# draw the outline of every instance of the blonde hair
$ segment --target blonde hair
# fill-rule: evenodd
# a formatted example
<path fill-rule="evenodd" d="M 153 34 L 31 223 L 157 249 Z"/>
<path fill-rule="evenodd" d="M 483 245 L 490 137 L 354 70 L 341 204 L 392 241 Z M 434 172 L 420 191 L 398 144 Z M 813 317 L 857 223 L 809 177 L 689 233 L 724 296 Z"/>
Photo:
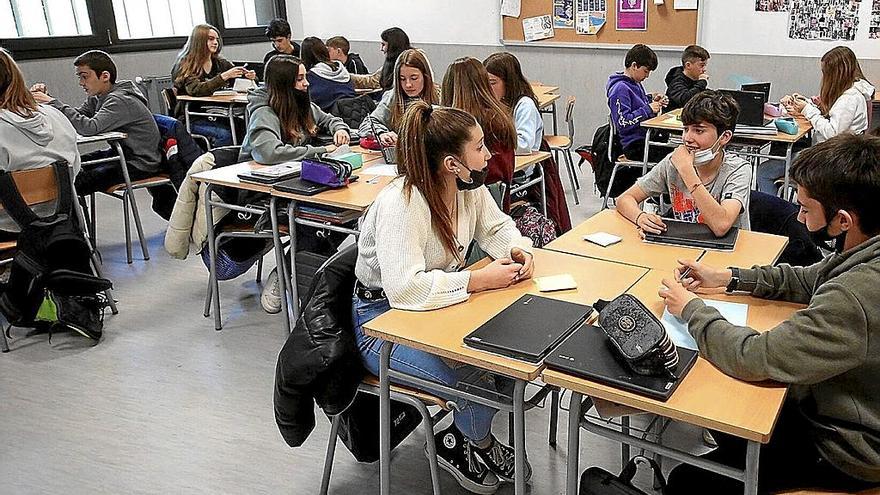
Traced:
<path fill-rule="evenodd" d="M 199 24 L 194 27 L 186 43 L 178 56 L 178 73 L 174 82 L 180 82 L 189 77 L 193 76 L 198 78 L 205 74 L 204 65 L 209 59 L 216 58 L 220 53 L 222 49 L 222 39 L 217 28 L 208 24 Z M 218 37 L 218 47 L 214 55 L 210 52 L 207 45 L 209 35 L 212 30 Z"/>
<path fill-rule="evenodd" d="M 396 82 L 394 86 L 394 93 L 390 104 L 391 108 L 390 121 L 391 128 L 396 130 L 399 126 L 406 108 L 405 109 L 406 96 L 400 83 L 400 72 L 403 66 L 411 67 L 418 70 L 422 73 L 424 85 L 419 98 L 430 105 L 439 104 L 439 96 L 436 90 L 430 65 L 424 53 L 416 49 L 408 49 L 401 53 L 396 63 L 394 75 Z"/>
<path fill-rule="evenodd" d="M 11 54 L 4 49 L 0 47 L 0 109 L 12 112 L 22 117 L 27 118 L 32 117 L 37 108 L 37 103 L 26 84 L 22 73 L 19 67 L 12 57 Z"/>
<path fill-rule="evenodd" d="M 820 90 L 820 102 L 819 107 L 823 114 L 827 114 L 838 98 L 856 82 L 864 77 L 858 61 L 854 53 L 850 48 L 843 46 L 838 46 L 825 53 L 821 59 L 822 65 L 822 78 Z"/>

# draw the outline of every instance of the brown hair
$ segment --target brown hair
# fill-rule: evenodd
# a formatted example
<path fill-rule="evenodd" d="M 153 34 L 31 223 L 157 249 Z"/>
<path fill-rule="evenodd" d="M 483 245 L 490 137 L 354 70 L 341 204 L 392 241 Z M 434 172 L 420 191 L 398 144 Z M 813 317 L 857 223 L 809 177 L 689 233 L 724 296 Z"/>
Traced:
<path fill-rule="evenodd" d="M 332 47 L 340 49 L 345 55 L 348 55 L 350 50 L 350 43 L 345 37 L 341 36 L 335 36 L 328 39 L 325 43 L 327 47 Z"/>
<path fill-rule="evenodd" d="M 12 112 L 22 117 L 27 118 L 32 117 L 37 108 L 37 103 L 26 85 L 23 74 L 9 52 L 0 47 L 0 110 L 4 110 Z"/>
<path fill-rule="evenodd" d="M 265 81 L 269 97 L 268 101 L 269 105 L 278 117 L 281 125 L 282 141 L 287 142 L 294 140 L 298 140 L 305 134 L 315 136 L 318 130 L 311 111 L 311 102 L 307 91 L 300 91 L 295 89 L 296 80 L 299 74 L 301 62 L 299 58 L 289 55 L 276 55 L 270 59 L 265 68 Z"/>
<path fill-rule="evenodd" d="M 456 60 L 449 66 L 443 80 L 441 91 L 443 105 L 458 108 L 474 115 L 477 121 L 482 127 L 486 135 L 487 146 L 491 149 L 497 144 L 509 149 L 516 149 L 516 132 L 511 115 L 493 95 L 488 80 L 488 74 L 484 66 L 477 59 L 470 57 L 464 57 Z"/>
<path fill-rule="evenodd" d="M 516 106 L 517 102 L 523 97 L 531 98 L 538 107 L 538 100 L 531 86 L 526 79 L 522 71 L 521 66 L 518 60 L 513 54 L 506 52 L 498 52 L 489 56 L 483 63 L 489 73 L 497 77 L 503 81 L 505 89 L 505 94 L 502 102 L 512 109 Z"/>
<path fill-rule="evenodd" d="M 406 96 L 400 83 L 400 73 L 401 69 L 404 65 L 418 70 L 422 73 L 424 85 L 419 98 L 430 105 L 434 105 L 439 103 L 439 98 L 436 90 L 430 65 L 424 53 L 416 49 L 408 49 L 401 53 L 396 64 L 394 74 L 396 81 L 394 85 L 394 91 L 391 103 L 390 125 L 392 129 L 397 129 L 402 119 L 405 110 Z"/>
<path fill-rule="evenodd" d="M 470 138 L 471 130 L 478 124 L 473 116 L 462 110 L 446 107 L 434 107 L 423 101 L 415 101 L 406 111 L 404 115 L 397 149 L 400 174 L 404 177 L 404 191 L 408 199 L 414 186 L 425 198 L 431 214 L 431 224 L 441 239 L 445 248 L 454 255 L 457 260 L 461 260 L 454 233 L 450 207 L 443 202 L 444 183 L 442 163 L 447 156 L 461 156 L 465 144 Z"/>
<path fill-rule="evenodd" d="M 181 82 L 186 78 L 191 76 L 200 77 L 205 74 L 204 67 L 205 62 L 209 59 L 216 59 L 221 52 L 223 44 L 218 29 L 208 24 L 199 24 L 194 27 L 186 43 L 178 56 L 178 72 L 175 82 Z M 217 34 L 218 42 L 218 46 L 217 51 L 213 54 L 209 52 L 207 45 L 209 34 L 212 30 Z"/>
<path fill-rule="evenodd" d="M 822 67 L 822 79 L 820 89 L 820 102 L 819 107 L 823 114 L 827 114 L 838 98 L 858 80 L 865 79 L 856 56 L 850 48 L 843 46 L 837 46 L 826 53 L 821 57 Z"/>
<path fill-rule="evenodd" d="M 304 38 L 301 47 L 302 60 L 305 65 L 307 70 L 309 70 L 316 65 L 323 62 L 329 66 L 334 70 L 338 67 L 338 62 L 330 59 L 327 45 L 319 38 L 313 36 Z"/>

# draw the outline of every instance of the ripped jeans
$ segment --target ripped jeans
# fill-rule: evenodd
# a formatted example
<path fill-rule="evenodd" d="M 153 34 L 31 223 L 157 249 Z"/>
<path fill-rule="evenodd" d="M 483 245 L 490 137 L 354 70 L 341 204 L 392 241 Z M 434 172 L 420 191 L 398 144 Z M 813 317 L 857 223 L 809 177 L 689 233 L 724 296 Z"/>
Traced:
<path fill-rule="evenodd" d="M 495 389 L 504 388 L 504 394 L 513 382 L 508 379 L 477 371 L 473 366 L 461 364 L 457 366 L 450 366 L 449 362 L 436 355 L 394 343 L 390 358 L 390 368 L 423 379 L 458 388 L 460 382 L 467 378 L 467 382 L 472 383 L 474 377 Z M 380 350 L 384 341 L 378 338 L 365 335 L 362 330 L 362 325 L 391 309 L 387 299 L 368 301 L 353 295 L 353 318 L 356 342 L 364 364 L 367 370 L 377 376 L 379 375 Z M 492 419 L 498 410 L 466 399 L 447 396 L 441 393 L 431 393 L 455 402 L 460 410 L 454 411 L 454 424 L 465 437 L 475 443 L 480 443 L 490 435 Z"/>

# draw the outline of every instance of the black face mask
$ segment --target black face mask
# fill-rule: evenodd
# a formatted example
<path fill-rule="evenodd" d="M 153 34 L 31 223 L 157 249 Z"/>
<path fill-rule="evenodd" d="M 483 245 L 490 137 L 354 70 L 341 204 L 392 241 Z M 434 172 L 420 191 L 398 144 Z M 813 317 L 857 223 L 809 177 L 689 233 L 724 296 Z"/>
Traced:
<path fill-rule="evenodd" d="M 842 252 L 845 243 L 846 231 L 843 231 L 836 236 L 832 236 L 829 232 L 830 222 L 823 227 L 815 231 L 808 230 L 808 233 L 811 240 L 818 246 L 825 249 L 832 250 L 838 253 Z M 830 242 L 834 240 L 834 245 L 832 248 Z"/>
<path fill-rule="evenodd" d="M 488 174 L 488 167 L 485 167 L 481 170 L 473 170 L 465 166 L 459 160 L 459 164 L 464 168 L 470 172 L 470 182 L 466 182 L 457 176 L 456 177 L 456 181 L 457 189 L 460 191 L 474 190 L 484 185 Z"/>

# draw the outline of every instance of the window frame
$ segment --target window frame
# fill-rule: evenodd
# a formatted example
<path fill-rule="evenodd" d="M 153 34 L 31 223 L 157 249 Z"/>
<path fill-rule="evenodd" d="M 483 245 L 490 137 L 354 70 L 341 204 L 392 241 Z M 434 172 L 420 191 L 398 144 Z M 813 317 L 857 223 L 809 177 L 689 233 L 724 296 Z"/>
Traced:
<path fill-rule="evenodd" d="M 119 39 L 111 0 L 86 0 L 89 20 L 93 35 L 34 38 L 0 38 L 0 46 L 12 52 L 16 60 L 27 60 L 76 56 L 89 49 L 98 49 L 113 53 L 133 52 L 157 50 L 180 49 L 186 41 L 186 36 L 159 37 L 139 39 Z M 265 27 L 225 28 L 222 11 L 221 0 L 204 0 L 206 22 L 217 27 L 225 45 L 267 42 L 265 35 Z M 287 19 L 285 0 L 272 0 L 279 17 Z M 97 12 L 107 12 L 111 15 L 98 16 Z"/>

